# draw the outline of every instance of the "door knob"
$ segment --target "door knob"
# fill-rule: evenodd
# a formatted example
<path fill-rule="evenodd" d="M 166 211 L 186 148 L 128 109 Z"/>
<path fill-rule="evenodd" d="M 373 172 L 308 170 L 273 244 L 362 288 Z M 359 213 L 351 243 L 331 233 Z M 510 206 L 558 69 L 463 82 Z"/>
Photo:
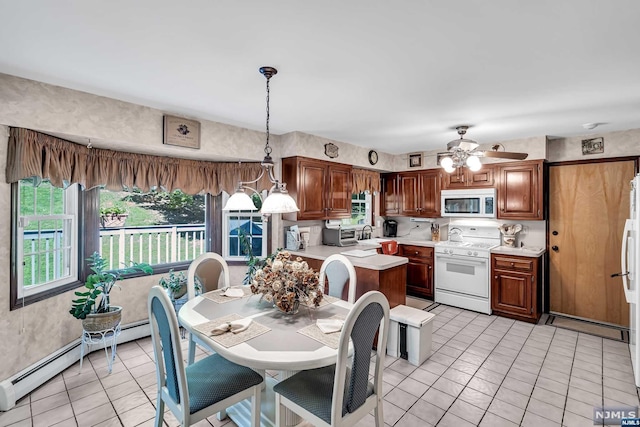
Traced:
<path fill-rule="evenodd" d="M 555 230 L 551 233 L 555 236 L 557 236 L 559 234 L 558 231 Z"/>
<path fill-rule="evenodd" d="M 556 252 L 560 251 L 559 250 L 558 246 L 554 246 L 556 245 L 552 246 L 552 250 Z"/>

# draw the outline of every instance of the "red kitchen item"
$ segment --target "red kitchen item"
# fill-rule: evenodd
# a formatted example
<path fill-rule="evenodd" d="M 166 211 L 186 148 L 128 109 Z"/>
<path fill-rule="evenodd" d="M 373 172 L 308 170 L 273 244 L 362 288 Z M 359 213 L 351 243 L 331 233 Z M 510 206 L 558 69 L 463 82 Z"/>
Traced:
<path fill-rule="evenodd" d="M 389 255 L 393 255 L 397 254 L 398 250 L 398 245 L 397 241 L 393 240 L 388 241 L 380 242 L 382 249 L 383 254 Z"/>

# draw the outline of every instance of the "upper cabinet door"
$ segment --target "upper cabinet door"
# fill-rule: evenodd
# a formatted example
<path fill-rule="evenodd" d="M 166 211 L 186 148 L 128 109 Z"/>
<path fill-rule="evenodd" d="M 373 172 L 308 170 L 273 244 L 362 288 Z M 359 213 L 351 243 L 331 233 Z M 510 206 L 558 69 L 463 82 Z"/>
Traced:
<path fill-rule="evenodd" d="M 400 193 L 400 215 L 405 216 L 419 216 L 421 207 L 419 203 L 421 198 L 419 184 L 419 177 L 418 173 L 401 173 L 398 180 Z"/>
<path fill-rule="evenodd" d="M 327 205 L 328 211 L 327 216 L 331 218 L 348 218 L 351 216 L 352 184 L 351 167 L 331 164 L 328 167 L 328 180 Z"/>
<path fill-rule="evenodd" d="M 440 207 L 441 203 L 440 196 L 440 169 L 433 169 L 431 170 L 424 171 L 419 174 L 419 183 L 421 199 L 420 206 L 420 216 L 429 217 L 440 217 Z"/>
<path fill-rule="evenodd" d="M 458 168 L 451 174 L 443 172 L 442 189 L 457 189 L 493 187 L 495 183 L 494 176 L 495 167 L 492 165 L 483 165 L 480 171 L 472 171 L 465 167 Z"/>
<path fill-rule="evenodd" d="M 498 208 L 497 217 L 501 219 L 515 219 L 534 220 L 543 219 L 543 186 L 542 161 L 533 161 L 531 162 L 521 162 L 520 164 L 503 166 L 500 167 L 500 182 L 498 194 Z"/>
<path fill-rule="evenodd" d="M 466 179 L 465 172 L 466 168 L 457 168 L 454 172 L 450 173 L 443 172 L 442 187 L 444 189 L 460 189 L 465 188 L 467 184 Z"/>
<path fill-rule="evenodd" d="M 322 163 L 303 160 L 299 160 L 298 185 L 298 206 L 300 210 L 297 216 L 298 219 L 321 219 L 326 216 L 325 189 L 325 178 L 326 166 Z"/>
<path fill-rule="evenodd" d="M 395 216 L 399 215 L 398 174 L 392 173 L 390 174 L 385 174 L 382 179 L 382 189 L 383 191 L 381 205 L 381 216 Z"/>

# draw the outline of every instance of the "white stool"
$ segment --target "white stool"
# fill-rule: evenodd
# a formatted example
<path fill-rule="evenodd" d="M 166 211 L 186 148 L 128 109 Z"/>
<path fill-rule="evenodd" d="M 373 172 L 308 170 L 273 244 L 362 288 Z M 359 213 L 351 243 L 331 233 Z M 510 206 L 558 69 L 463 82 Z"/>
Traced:
<path fill-rule="evenodd" d="M 399 357 L 408 359 L 409 363 L 418 366 L 422 364 L 430 355 L 432 346 L 432 322 L 435 317 L 434 314 L 421 310 L 403 305 L 398 305 L 390 310 L 390 324 L 387 348 L 387 354 L 392 357 Z"/>

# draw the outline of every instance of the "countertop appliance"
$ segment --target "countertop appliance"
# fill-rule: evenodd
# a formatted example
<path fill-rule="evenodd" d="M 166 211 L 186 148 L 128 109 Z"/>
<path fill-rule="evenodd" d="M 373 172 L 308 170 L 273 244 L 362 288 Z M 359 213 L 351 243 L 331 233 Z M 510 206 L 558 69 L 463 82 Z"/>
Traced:
<path fill-rule="evenodd" d="M 496 190 L 492 188 L 484 189 L 446 190 L 441 190 L 441 217 L 447 217 L 484 218 L 496 218 Z"/>
<path fill-rule="evenodd" d="M 630 218 L 626 220 L 622 238 L 621 261 L 621 272 L 611 276 L 621 276 L 626 301 L 629 303 L 630 314 L 629 339 L 629 345 L 636 387 L 640 387 L 640 347 L 638 344 L 640 337 L 640 331 L 638 327 L 640 323 L 640 292 L 638 288 L 638 274 L 640 271 L 640 173 L 631 182 L 630 207 Z"/>
<path fill-rule="evenodd" d="M 346 229 L 340 228 L 323 228 L 322 232 L 323 240 L 323 245 L 338 246 L 347 246 L 356 245 L 358 242 L 356 236 L 356 228 Z"/>
<path fill-rule="evenodd" d="M 435 302 L 441 303 L 484 313 L 491 314 L 490 282 L 490 250 L 500 244 L 500 231 L 494 226 L 474 226 L 450 224 L 449 229 L 449 240 L 440 242 L 435 245 L 435 285 Z"/>
<path fill-rule="evenodd" d="M 388 219 L 384 221 L 383 226 L 383 236 L 386 237 L 396 237 L 397 235 L 397 221 L 395 220 Z"/>

